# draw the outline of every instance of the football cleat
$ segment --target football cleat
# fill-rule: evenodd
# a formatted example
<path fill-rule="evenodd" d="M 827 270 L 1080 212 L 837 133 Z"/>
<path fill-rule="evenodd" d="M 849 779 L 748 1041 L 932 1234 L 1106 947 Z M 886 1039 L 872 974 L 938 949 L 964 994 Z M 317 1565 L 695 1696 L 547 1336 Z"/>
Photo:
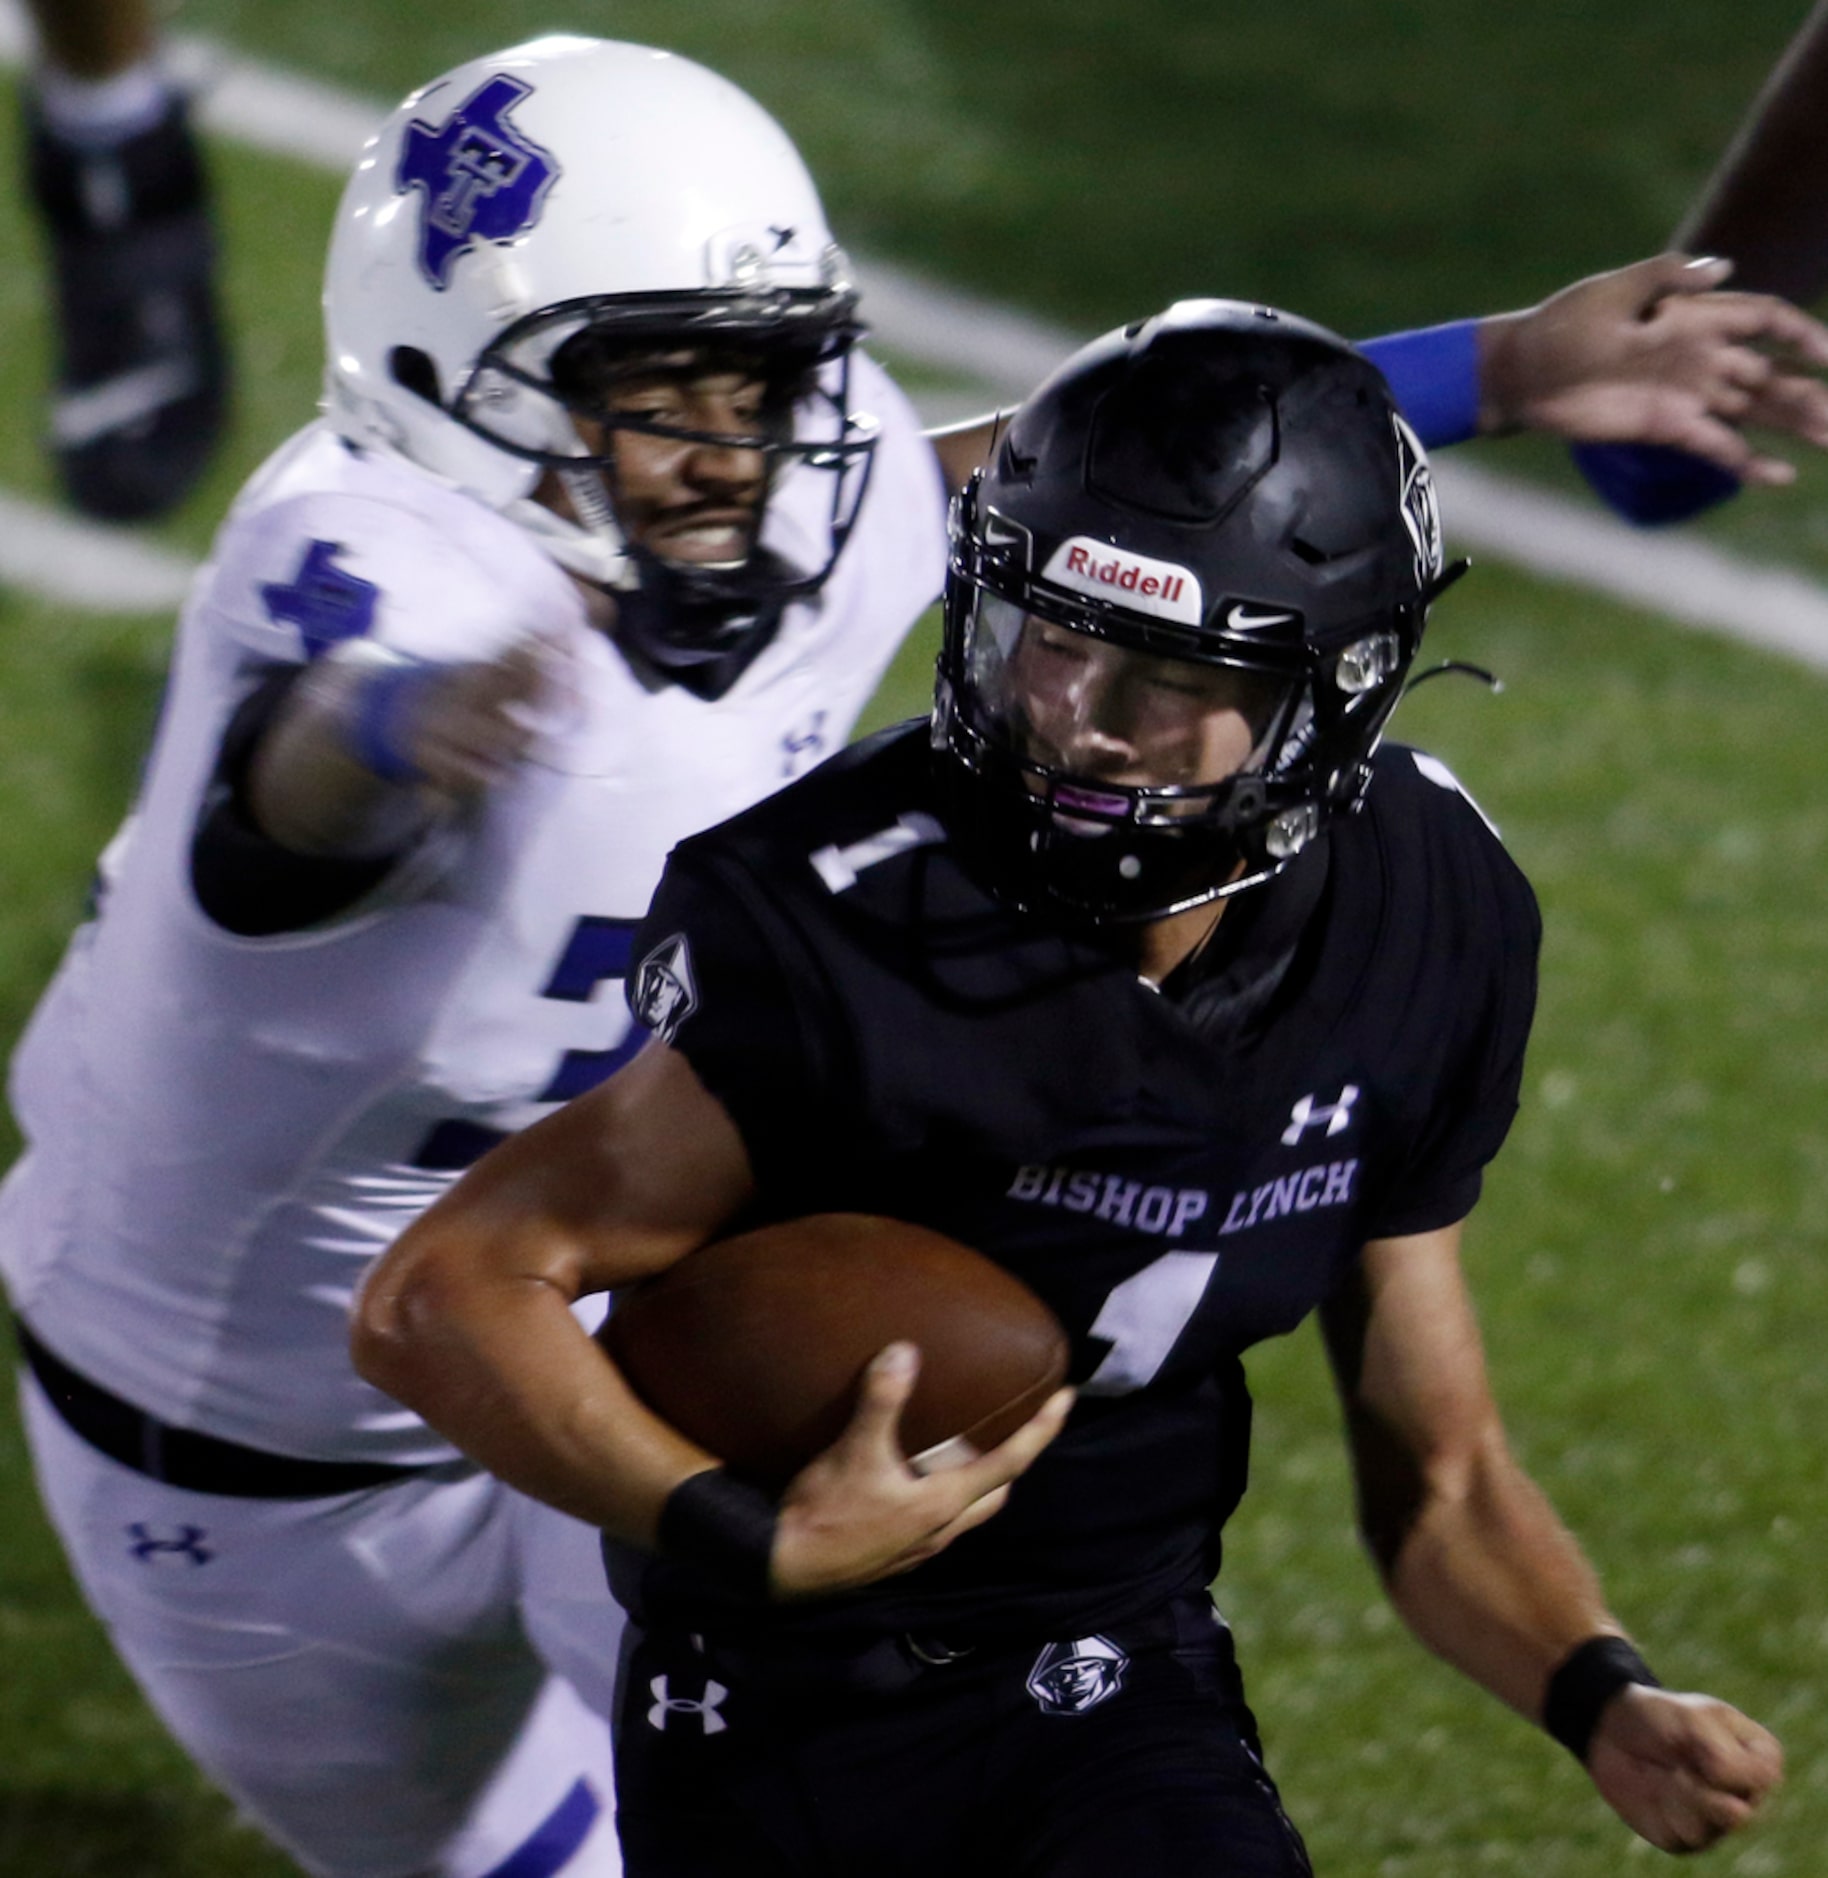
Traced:
<path fill-rule="evenodd" d="M 157 124 L 115 145 L 69 141 L 50 128 L 33 101 L 27 104 L 29 186 L 49 236 L 55 290 L 56 364 L 49 427 L 52 451 L 67 497 L 79 510 L 101 519 L 123 521 L 152 517 L 173 508 L 188 494 L 209 463 L 224 426 L 228 403 L 228 373 L 215 297 L 215 244 L 201 159 L 182 99 L 175 97 Z"/>

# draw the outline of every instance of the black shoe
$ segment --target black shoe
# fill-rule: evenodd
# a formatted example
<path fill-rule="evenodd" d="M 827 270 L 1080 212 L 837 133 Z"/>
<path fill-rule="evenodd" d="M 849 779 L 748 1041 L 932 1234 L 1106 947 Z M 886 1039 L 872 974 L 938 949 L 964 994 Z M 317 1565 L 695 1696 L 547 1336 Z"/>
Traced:
<path fill-rule="evenodd" d="M 57 369 L 50 424 L 52 449 L 69 499 L 78 509 L 104 520 L 134 520 L 160 514 L 180 503 L 206 468 L 225 424 L 229 378 L 214 294 L 215 247 L 202 162 L 179 98 L 156 125 L 114 147 L 73 145 L 54 133 L 27 99 L 29 187 L 49 231 L 56 291 Z"/>

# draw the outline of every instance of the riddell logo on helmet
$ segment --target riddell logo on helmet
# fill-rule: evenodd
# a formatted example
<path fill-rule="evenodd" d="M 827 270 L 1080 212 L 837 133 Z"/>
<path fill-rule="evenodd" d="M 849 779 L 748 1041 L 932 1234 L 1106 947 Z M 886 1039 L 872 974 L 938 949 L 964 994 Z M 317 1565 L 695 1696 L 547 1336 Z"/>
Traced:
<path fill-rule="evenodd" d="M 1084 537 L 1074 537 L 1057 548 L 1044 571 L 1045 580 L 1093 597 L 1117 600 L 1130 609 L 1165 619 L 1197 625 L 1202 618 L 1202 597 L 1198 579 L 1184 567 L 1129 553 Z"/>

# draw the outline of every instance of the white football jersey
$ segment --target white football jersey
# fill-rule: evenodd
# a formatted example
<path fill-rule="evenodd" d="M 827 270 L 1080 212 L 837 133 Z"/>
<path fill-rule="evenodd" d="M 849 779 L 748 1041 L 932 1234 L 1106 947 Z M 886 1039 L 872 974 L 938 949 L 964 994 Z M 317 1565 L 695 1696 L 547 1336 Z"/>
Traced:
<path fill-rule="evenodd" d="M 321 425 L 302 431 L 255 476 L 226 521 L 183 613 L 161 722 L 137 808 L 106 857 L 100 914 L 78 932 L 15 1057 L 11 1096 L 29 1147 L 0 1193 L 0 1264 L 17 1310 L 67 1363 L 159 1418 L 259 1448 L 313 1458 L 425 1463 L 451 1452 L 414 1417 L 356 1378 L 347 1359 L 348 1306 L 370 1260 L 490 1142 L 604 1077 L 638 1046 L 620 995 L 632 934 L 674 842 L 756 801 L 840 746 L 908 628 L 939 591 L 945 566 L 945 500 L 937 463 L 909 407 L 878 367 L 857 360 L 852 403 L 881 421 L 881 439 L 856 530 L 817 602 L 790 607 L 773 642 L 720 701 L 643 683 L 587 619 L 578 589 L 526 532 L 475 501 L 394 460 L 357 454 Z M 238 938 L 205 917 L 190 887 L 191 844 L 229 718 L 263 676 L 359 634 L 424 659 L 485 659 L 535 636 L 554 674 L 529 761 L 471 817 L 437 831 L 358 907 L 327 925 L 273 938 Z"/>

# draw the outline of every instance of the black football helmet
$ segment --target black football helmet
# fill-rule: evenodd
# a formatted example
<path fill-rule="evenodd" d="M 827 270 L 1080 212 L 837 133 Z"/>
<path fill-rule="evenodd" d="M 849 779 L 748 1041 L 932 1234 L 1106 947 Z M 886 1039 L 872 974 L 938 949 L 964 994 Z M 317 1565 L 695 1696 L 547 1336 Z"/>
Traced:
<path fill-rule="evenodd" d="M 1272 876 L 1365 792 L 1373 754 L 1417 652 L 1428 605 L 1444 585 L 1439 511 L 1427 461 L 1377 369 L 1331 332 L 1287 313 L 1234 301 L 1190 301 L 1103 337 L 1068 360 L 1025 403 L 955 508 L 932 736 L 955 841 L 967 867 L 1006 902 L 1096 922 L 1153 919 L 1239 891 Z M 1223 765 L 1182 738 L 1153 769 L 1135 741 L 1107 763 L 1086 764 L 1048 724 L 1041 660 L 1093 668 L 1176 713 L 1178 692 L 1237 711 Z"/>

